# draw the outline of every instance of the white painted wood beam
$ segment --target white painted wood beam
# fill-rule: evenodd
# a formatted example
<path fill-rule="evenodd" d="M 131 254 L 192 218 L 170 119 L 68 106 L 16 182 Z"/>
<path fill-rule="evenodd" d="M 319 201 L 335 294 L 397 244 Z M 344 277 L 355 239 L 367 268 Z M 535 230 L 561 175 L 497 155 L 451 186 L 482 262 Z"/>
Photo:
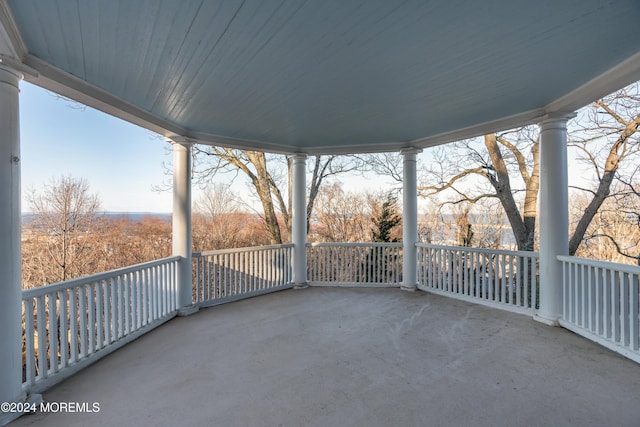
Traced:
<path fill-rule="evenodd" d="M 417 289 L 418 278 L 417 273 L 417 250 L 416 245 L 418 241 L 417 187 L 417 154 L 423 150 L 415 149 L 407 149 L 401 151 L 403 158 L 403 219 L 402 223 L 403 231 L 403 278 L 401 286 L 403 290 L 413 291 Z"/>
<path fill-rule="evenodd" d="M 192 207 L 191 186 L 192 164 L 192 141 L 182 138 L 175 138 L 169 141 L 173 144 L 173 199 L 172 234 L 173 256 L 181 257 L 178 267 L 178 298 L 179 315 L 187 315 L 197 311 L 192 300 Z"/>
<path fill-rule="evenodd" d="M 294 244 L 293 255 L 293 270 L 294 288 L 298 289 L 307 287 L 306 244 L 307 231 L 306 228 L 306 165 L 307 155 L 303 154 L 297 154 L 293 156 L 293 183 L 292 187 L 293 195 L 292 228 L 292 243 Z"/>
<path fill-rule="evenodd" d="M 561 262 L 556 258 L 561 255 L 568 255 L 568 185 L 567 142 L 567 121 L 576 115 L 563 113 L 559 115 L 551 115 L 544 118 L 540 124 L 540 178 L 539 201 L 539 239 L 540 285 L 539 310 L 535 319 L 547 324 L 557 325 L 562 313 L 562 287 L 563 279 Z"/>
<path fill-rule="evenodd" d="M 0 402 L 22 402 L 26 397 L 22 389 L 22 365 L 21 310 L 22 287 L 21 270 L 21 184 L 19 121 L 19 82 L 22 78 L 21 73 L 0 65 L 0 224 L 2 228 L 2 238 L 0 238 Z M 8 413 L 0 413 L 0 425 L 4 425 L 14 418 L 16 414 Z"/>

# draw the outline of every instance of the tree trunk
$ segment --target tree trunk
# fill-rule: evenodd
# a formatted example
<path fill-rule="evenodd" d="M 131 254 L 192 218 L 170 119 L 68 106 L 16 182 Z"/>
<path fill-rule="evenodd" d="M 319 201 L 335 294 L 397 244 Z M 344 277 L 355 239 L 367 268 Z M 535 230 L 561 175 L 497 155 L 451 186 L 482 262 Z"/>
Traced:
<path fill-rule="evenodd" d="M 485 145 L 489 153 L 495 172 L 495 176 L 488 174 L 488 178 L 492 185 L 496 191 L 496 195 L 500 201 L 504 209 L 516 239 L 518 250 L 527 250 L 527 231 L 524 223 L 520 215 L 518 207 L 514 199 L 510 185 L 509 174 L 498 144 L 495 134 L 489 134 L 484 136 Z M 535 224 L 535 216 L 534 218 L 534 226 Z"/>
<path fill-rule="evenodd" d="M 540 175 L 539 152 L 539 139 L 537 139 L 532 148 L 533 162 L 533 166 L 531 174 L 525 184 L 526 189 L 524 205 L 524 215 L 525 243 L 522 250 L 529 251 L 534 251 L 537 211 L 537 206 Z"/>
<path fill-rule="evenodd" d="M 256 168 L 256 175 L 253 182 L 264 211 L 265 220 L 272 244 L 283 244 L 282 236 L 276 213 L 273 204 L 272 196 L 267 173 L 265 153 L 252 152 L 247 154 Z"/>
<path fill-rule="evenodd" d="M 626 146 L 628 138 L 632 136 L 637 130 L 640 125 L 640 115 L 632 121 L 628 122 L 624 130 L 614 144 L 610 148 L 606 161 L 603 175 L 599 183 L 597 191 L 579 221 L 569 242 L 569 255 L 574 256 L 583 239 L 588 227 L 602 204 L 609 195 L 611 186 L 617 172 L 621 158 L 626 154 L 627 147 Z"/>

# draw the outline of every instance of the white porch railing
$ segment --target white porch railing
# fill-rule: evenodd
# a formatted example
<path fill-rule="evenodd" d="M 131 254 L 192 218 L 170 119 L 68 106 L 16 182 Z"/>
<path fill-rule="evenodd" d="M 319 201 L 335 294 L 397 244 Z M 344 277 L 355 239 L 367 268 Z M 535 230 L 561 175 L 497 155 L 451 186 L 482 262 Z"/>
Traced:
<path fill-rule="evenodd" d="M 204 307 L 237 300 L 291 287 L 292 277 L 291 261 L 293 244 L 278 245 L 208 251 L 193 254 L 194 271 L 193 300 L 197 305 Z"/>
<path fill-rule="evenodd" d="M 173 317 L 176 311 L 176 284 L 178 256 L 22 291 L 24 321 L 23 325 L 24 359 L 23 388 L 32 393 L 41 392 L 86 366 Z"/>
<path fill-rule="evenodd" d="M 379 287 L 399 287 L 402 279 L 402 243 L 314 243 L 307 245 L 307 277 L 310 285 L 321 286 L 356 286 Z"/>
<path fill-rule="evenodd" d="M 560 322 L 562 326 L 594 341 L 640 363 L 640 352 L 639 348 L 640 336 L 640 292 L 639 287 L 640 267 L 626 265 L 567 256 L 558 256 L 563 265 L 563 314 Z"/>
<path fill-rule="evenodd" d="M 419 289 L 511 311 L 530 314 L 534 312 L 538 304 L 538 254 L 534 252 L 512 251 L 432 245 L 417 243 Z"/>
<path fill-rule="evenodd" d="M 180 257 L 174 257 L 23 291 L 22 295 L 24 358 L 23 389 L 31 393 L 41 392 L 173 317 L 177 311 L 177 270 Z M 534 314 L 538 303 L 538 257 L 537 253 L 417 244 L 419 289 L 519 313 Z M 563 313 L 560 323 L 566 328 L 595 341 L 640 363 L 640 267 L 562 256 L 557 259 L 563 263 Z M 292 287 L 292 244 L 278 245 L 194 253 L 193 301 L 200 306 L 215 305 Z M 320 243 L 307 245 L 307 272 L 310 285 L 339 286 L 375 286 L 398 287 L 402 280 L 402 245 L 398 243 Z"/>

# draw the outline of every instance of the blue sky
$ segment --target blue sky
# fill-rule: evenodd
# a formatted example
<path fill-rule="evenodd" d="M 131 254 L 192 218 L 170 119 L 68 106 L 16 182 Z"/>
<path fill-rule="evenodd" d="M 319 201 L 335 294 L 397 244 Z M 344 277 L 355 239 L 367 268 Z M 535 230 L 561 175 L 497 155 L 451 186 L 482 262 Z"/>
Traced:
<path fill-rule="evenodd" d="M 170 191 L 158 192 L 151 189 L 170 178 L 164 174 L 163 162 L 170 162 L 169 145 L 159 136 L 146 130 L 88 107 L 80 108 L 75 104 L 59 98 L 47 91 L 26 82 L 21 82 L 20 107 L 22 187 L 22 212 L 31 211 L 24 195 L 31 189 L 38 189 L 53 178 L 68 175 L 85 178 L 93 191 L 99 193 L 103 210 L 141 212 L 171 212 L 172 204 Z"/>
<path fill-rule="evenodd" d="M 154 187 L 171 181 L 171 177 L 166 175 L 163 163 L 171 164 L 170 145 L 157 134 L 101 112 L 61 98 L 50 92 L 23 81 L 20 87 L 21 156 L 22 178 L 22 212 L 30 212 L 30 207 L 25 195 L 33 189 L 38 190 L 45 184 L 62 175 L 67 175 L 88 180 L 92 192 L 99 194 L 103 211 L 170 213 L 172 209 L 172 191 L 155 192 Z M 356 175 L 343 177 L 344 186 L 352 188 L 378 190 L 381 182 Z M 250 194 L 245 179 L 233 180 L 232 190 L 252 206 L 258 209 L 258 205 Z M 217 179 L 230 182 L 235 174 L 223 174 Z M 193 185 L 193 200 L 197 200 L 199 193 L 198 187 Z"/>

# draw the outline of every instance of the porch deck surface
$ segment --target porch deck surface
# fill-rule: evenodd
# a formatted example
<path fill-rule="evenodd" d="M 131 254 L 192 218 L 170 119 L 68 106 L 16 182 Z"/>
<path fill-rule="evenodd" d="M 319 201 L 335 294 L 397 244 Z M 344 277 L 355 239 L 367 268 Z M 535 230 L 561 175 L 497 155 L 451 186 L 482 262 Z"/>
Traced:
<path fill-rule="evenodd" d="M 13 422 L 13 426 L 300 426 L 640 426 L 640 366 L 564 329 L 549 327 L 523 316 L 422 292 L 406 292 L 395 289 L 313 288 L 302 290 L 289 290 L 202 310 L 191 317 L 176 318 L 112 354 L 43 394 L 46 402 L 99 402 L 99 413 L 31 414 Z"/>

